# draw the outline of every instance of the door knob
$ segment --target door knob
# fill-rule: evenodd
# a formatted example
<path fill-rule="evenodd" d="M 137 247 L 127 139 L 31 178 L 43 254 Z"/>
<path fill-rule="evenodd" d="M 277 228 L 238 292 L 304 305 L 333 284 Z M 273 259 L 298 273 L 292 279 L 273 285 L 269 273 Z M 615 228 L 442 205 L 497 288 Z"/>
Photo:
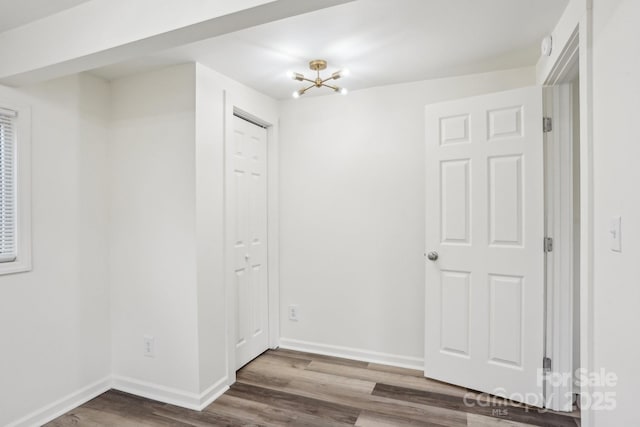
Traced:
<path fill-rule="evenodd" d="M 438 253 L 434 251 L 432 251 L 427 254 L 427 258 L 431 261 L 436 261 L 438 258 Z"/>

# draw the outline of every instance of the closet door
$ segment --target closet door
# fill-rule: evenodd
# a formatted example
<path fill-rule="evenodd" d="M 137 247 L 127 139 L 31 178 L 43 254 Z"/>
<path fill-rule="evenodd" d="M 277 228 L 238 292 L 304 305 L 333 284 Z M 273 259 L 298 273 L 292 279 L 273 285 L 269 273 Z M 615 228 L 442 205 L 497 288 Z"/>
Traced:
<path fill-rule="evenodd" d="M 230 196 L 233 220 L 232 229 L 228 231 L 233 233 L 234 272 L 236 303 L 236 369 L 241 367 L 268 349 L 268 287 L 267 254 L 267 130 L 238 117 L 234 117 L 233 148 L 233 176 Z"/>

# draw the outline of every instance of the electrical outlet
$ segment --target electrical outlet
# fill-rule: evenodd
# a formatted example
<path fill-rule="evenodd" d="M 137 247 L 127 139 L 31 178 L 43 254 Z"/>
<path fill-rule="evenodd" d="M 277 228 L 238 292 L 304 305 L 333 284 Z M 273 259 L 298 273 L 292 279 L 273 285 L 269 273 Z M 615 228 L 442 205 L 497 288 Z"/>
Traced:
<path fill-rule="evenodd" d="M 147 357 L 151 357 L 151 358 L 155 357 L 155 339 L 153 336 L 149 335 L 144 335 L 143 340 L 143 355 Z"/>
<path fill-rule="evenodd" d="M 621 231 L 622 233 L 621 224 L 621 216 L 616 216 L 612 218 L 611 217 L 609 230 L 610 236 L 610 250 L 617 252 L 622 252 L 621 243 Z"/>
<path fill-rule="evenodd" d="M 299 319 L 299 307 L 296 305 L 289 305 L 288 308 L 288 316 L 289 320 L 294 321 L 298 321 Z"/>

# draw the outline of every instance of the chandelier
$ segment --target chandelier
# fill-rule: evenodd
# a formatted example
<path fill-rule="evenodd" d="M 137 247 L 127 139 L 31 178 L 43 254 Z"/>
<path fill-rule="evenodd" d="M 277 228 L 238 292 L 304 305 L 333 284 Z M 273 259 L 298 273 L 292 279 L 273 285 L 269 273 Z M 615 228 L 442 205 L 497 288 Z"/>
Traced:
<path fill-rule="evenodd" d="M 348 93 L 347 89 L 345 88 L 326 83 L 332 80 L 336 80 L 349 74 L 347 69 L 340 70 L 333 73 L 328 77 L 324 79 L 320 77 L 320 71 L 327 69 L 327 61 L 320 59 L 310 61 L 309 66 L 310 69 L 316 72 L 316 78 L 312 79 L 306 78 L 303 74 L 295 72 L 288 72 L 287 75 L 294 80 L 303 82 L 304 81 L 313 83 L 307 87 L 302 88 L 293 92 L 293 97 L 298 98 L 310 89 L 314 87 L 320 88 L 325 87 L 329 88 L 344 95 Z"/>

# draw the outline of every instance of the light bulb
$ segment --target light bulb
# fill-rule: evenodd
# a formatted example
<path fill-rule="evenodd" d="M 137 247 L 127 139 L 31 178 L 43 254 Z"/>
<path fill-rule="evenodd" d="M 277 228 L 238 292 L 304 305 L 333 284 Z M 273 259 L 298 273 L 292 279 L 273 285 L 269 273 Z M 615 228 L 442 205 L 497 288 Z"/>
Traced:
<path fill-rule="evenodd" d="M 288 71 L 286 74 L 288 77 L 294 80 L 302 81 L 304 80 L 304 76 L 303 74 L 291 71 Z"/>
<path fill-rule="evenodd" d="M 292 97 L 297 99 L 298 97 L 299 99 L 300 95 L 299 91 L 295 91 L 292 93 Z"/>
<path fill-rule="evenodd" d="M 341 88 L 340 90 L 340 94 L 345 95 L 349 94 L 348 93 L 348 89 L 344 88 Z"/>
<path fill-rule="evenodd" d="M 332 74 L 331 78 L 335 80 L 348 76 L 350 72 L 349 71 L 348 69 L 342 69 L 344 70 L 340 70 L 333 73 Z"/>

